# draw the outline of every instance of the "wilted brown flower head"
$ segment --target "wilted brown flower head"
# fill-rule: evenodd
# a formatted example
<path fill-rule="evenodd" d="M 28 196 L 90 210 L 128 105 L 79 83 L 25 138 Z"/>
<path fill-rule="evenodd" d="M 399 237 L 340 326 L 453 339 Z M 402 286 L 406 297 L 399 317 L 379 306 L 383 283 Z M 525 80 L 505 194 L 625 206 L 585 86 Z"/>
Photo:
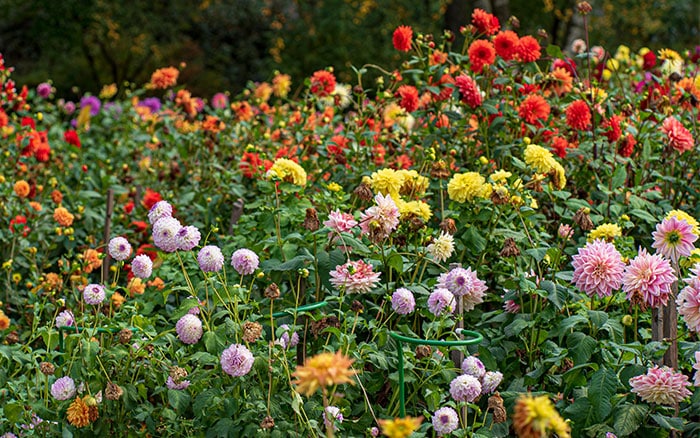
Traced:
<path fill-rule="evenodd" d="M 41 362 L 40 365 L 40 369 L 43 374 L 48 376 L 49 375 L 53 375 L 55 371 L 55 367 L 52 363 L 48 362 Z"/>
<path fill-rule="evenodd" d="M 369 201 L 373 199 L 373 194 L 371 189 L 370 186 L 362 182 L 361 184 L 357 186 L 353 192 L 358 198 L 364 201 Z"/>
<path fill-rule="evenodd" d="M 456 223 L 453 219 L 449 218 L 444 218 L 439 225 L 439 228 L 446 233 L 451 234 L 449 235 L 454 235 L 457 230 Z"/>
<path fill-rule="evenodd" d="M 123 395 L 123 391 L 121 387 L 111 382 L 108 382 L 105 389 L 105 396 L 108 400 L 112 400 L 113 401 L 117 400 Z"/>
<path fill-rule="evenodd" d="M 582 1 L 577 4 L 577 8 L 578 12 L 582 15 L 586 15 L 592 11 L 592 6 L 586 1 Z"/>
<path fill-rule="evenodd" d="M 169 373 L 169 377 L 171 377 L 174 383 L 179 384 L 182 380 L 188 376 L 188 374 L 187 370 L 181 367 L 177 366 L 173 366 L 172 368 L 171 366 Z"/>
<path fill-rule="evenodd" d="M 242 339 L 249 343 L 253 343 L 257 341 L 261 337 L 262 333 L 262 325 L 256 322 L 247 321 L 243 323 L 242 330 L 243 332 Z"/>
<path fill-rule="evenodd" d="M 320 228 L 320 222 L 318 218 L 316 210 L 313 208 L 306 208 L 306 215 L 303 223 L 303 227 L 308 230 L 313 232 Z"/>
<path fill-rule="evenodd" d="M 280 292 L 279 288 L 276 283 L 272 283 L 268 286 L 267 286 L 264 292 L 264 296 L 268 298 L 273 300 L 279 298 L 280 296 Z"/>
<path fill-rule="evenodd" d="M 121 344 L 126 344 L 130 342 L 134 333 L 131 330 L 127 328 L 122 328 L 118 333 L 118 339 Z"/>
<path fill-rule="evenodd" d="M 507 414 L 503 404 L 503 400 L 498 391 L 488 398 L 488 407 L 493 413 L 494 423 L 502 423 L 507 421 Z"/>
<path fill-rule="evenodd" d="M 275 425 L 274 419 L 270 416 L 266 416 L 263 420 L 260 425 L 261 428 L 265 430 L 270 429 L 272 429 Z"/>
<path fill-rule="evenodd" d="M 594 228 L 592 220 L 590 219 L 590 215 L 588 209 L 582 207 L 574 214 L 573 221 L 580 227 L 582 231 L 589 231 Z"/>
<path fill-rule="evenodd" d="M 432 350 L 430 346 L 426 345 L 420 345 L 416 347 L 415 351 L 416 359 L 420 360 L 421 359 L 428 357 L 432 354 Z"/>
<path fill-rule="evenodd" d="M 520 251 L 514 239 L 512 238 L 505 238 L 504 245 L 500 253 L 500 257 L 516 257 L 520 255 Z"/>

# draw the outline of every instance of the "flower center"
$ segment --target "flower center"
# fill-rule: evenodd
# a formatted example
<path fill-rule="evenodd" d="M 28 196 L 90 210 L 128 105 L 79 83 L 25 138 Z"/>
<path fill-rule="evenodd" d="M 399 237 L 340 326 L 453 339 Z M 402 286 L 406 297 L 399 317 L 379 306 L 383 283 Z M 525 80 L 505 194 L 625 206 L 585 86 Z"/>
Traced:
<path fill-rule="evenodd" d="M 666 241 L 671 245 L 675 245 L 679 243 L 681 239 L 681 234 L 676 230 L 669 232 L 666 237 Z"/>

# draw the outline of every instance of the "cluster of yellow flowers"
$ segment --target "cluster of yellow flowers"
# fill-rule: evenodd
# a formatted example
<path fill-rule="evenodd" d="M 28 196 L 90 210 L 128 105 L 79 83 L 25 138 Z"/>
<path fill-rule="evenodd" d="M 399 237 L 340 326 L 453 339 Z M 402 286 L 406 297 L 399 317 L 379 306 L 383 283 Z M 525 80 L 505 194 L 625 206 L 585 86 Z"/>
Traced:
<path fill-rule="evenodd" d="M 526 164 L 538 173 L 550 175 L 554 186 L 558 189 L 562 189 L 566 184 L 566 180 L 565 171 L 563 167 L 559 162 L 555 160 L 551 152 L 543 147 L 531 143 L 526 146 L 524 153 L 524 159 Z"/>
<path fill-rule="evenodd" d="M 426 192 L 429 184 L 429 180 L 414 170 L 395 170 L 387 168 L 375 172 L 367 179 L 366 183 L 371 187 L 374 192 L 385 196 L 389 195 L 396 204 L 402 218 L 416 216 L 426 221 L 433 215 L 428 204 L 421 200 L 415 199 L 406 202 L 402 197 L 413 198 L 421 196 Z"/>

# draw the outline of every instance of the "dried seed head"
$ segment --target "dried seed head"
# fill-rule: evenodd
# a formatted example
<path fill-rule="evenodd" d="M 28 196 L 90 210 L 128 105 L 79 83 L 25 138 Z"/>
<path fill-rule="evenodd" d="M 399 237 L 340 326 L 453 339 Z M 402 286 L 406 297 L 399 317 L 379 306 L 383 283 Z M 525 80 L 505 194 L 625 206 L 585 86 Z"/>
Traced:
<path fill-rule="evenodd" d="M 449 178 L 450 174 L 449 168 L 447 164 L 444 160 L 440 160 L 433 163 L 430 171 L 430 175 L 434 178 L 441 179 L 445 179 Z"/>
<path fill-rule="evenodd" d="M 504 246 L 500 252 L 500 257 L 516 257 L 520 255 L 520 250 L 519 250 L 515 241 L 513 238 L 506 238 L 504 242 Z"/>
<path fill-rule="evenodd" d="M 573 221 L 580 227 L 582 231 L 589 231 L 594 228 L 592 220 L 591 221 L 589 212 L 587 208 L 582 207 L 574 214 Z"/>
<path fill-rule="evenodd" d="M 126 328 L 122 328 L 118 333 L 118 339 L 121 344 L 128 344 L 131 340 L 133 335 L 132 331 Z"/>
<path fill-rule="evenodd" d="M 427 345 L 420 345 L 416 347 L 415 351 L 416 359 L 418 359 L 419 360 L 430 356 L 432 353 L 431 347 Z"/>
<path fill-rule="evenodd" d="M 453 219 L 449 218 L 444 218 L 439 225 L 440 229 L 445 232 L 451 235 L 455 234 L 457 230 L 456 223 Z"/>
<path fill-rule="evenodd" d="M 188 374 L 187 370 L 181 367 L 177 366 L 174 366 L 170 368 L 169 375 L 172 379 L 174 383 L 179 384 L 182 380 L 188 376 Z"/>
<path fill-rule="evenodd" d="M 320 222 L 318 218 L 316 210 L 313 208 L 306 208 L 306 215 L 302 226 L 306 229 L 313 232 L 320 228 Z"/>
<path fill-rule="evenodd" d="M 351 305 L 351 309 L 354 313 L 358 313 L 358 314 L 363 312 L 364 308 L 363 304 L 358 301 L 359 300 L 354 300 Z"/>
<path fill-rule="evenodd" d="M 40 371 L 45 375 L 53 375 L 55 371 L 55 368 L 53 364 L 48 362 L 41 362 L 40 365 Z"/>
<path fill-rule="evenodd" d="M 367 186 L 364 182 L 357 186 L 353 192 L 358 198 L 364 201 L 369 201 L 373 199 L 373 194 L 371 189 L 368 184 Z"/>
<path fill-rule="evenodd" d="M 272 300 L 276 299 L 280 297 L 280 292 L 279 288 L 276 283 L 272 283 L 268 286 L 267 286 L 264 292 L 265 297 L 269 298 Z"/>
<path fill-rule="evenodd" d="M 274 419 L 270 416 L 266 416 L 261 423 L 260 427 L 265 430 L 270 429 L 272 429 L 275 425 Z"/>
<path fill-rule="evenodd" d="M 257 341 L 261 337 L 262 333 L 262 325 L 256 322 L 247 321 L 242 325 L 243 334 L 242 339 L 249 343 L 253 343 Z"/>
<path fill-rule="evenodd" d="M 123 391 L 122 388 L 115 384 L 111 382 L 108 382 L 106 387 L 105 390 L 105 397 L 109 400 L 117 400 L 123 395 Z"/>
<path fill-rule="evenodd" d="M 586 15 L 592 11 L 592 7 L 589 2 L 583 1 L 582 1 L 577 4 L 577 8 L 578 12 L 582 15 Z"/>
<path fill-rule="evenodd" d="M 503 404 L 503 400 L 498 391 L 488 398 L 488 408 L 492 410 L 493 412 L 494 423 L 502 423 L 507 421 L 507 414 Z"/>

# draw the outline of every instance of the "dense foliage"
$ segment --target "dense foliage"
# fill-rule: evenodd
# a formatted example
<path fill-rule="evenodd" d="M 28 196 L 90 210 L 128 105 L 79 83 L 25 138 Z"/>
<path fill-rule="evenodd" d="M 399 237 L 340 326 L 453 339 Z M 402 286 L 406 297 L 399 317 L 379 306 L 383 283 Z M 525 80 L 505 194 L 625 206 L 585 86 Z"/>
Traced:
<path fill-rule="evenodd" d="M 0 133 L 4 157 L 0 165 L 2 303 L 0 309 L 0 427 L 5 434 L 63 436 L 378 436 L 454 436 L 665 437 L 678 430 L 695 436 L 700 429 L 700 341 L 700 252 L 694 248 L 698 235 L 697 144 L 700 91 L 698 52 L 607 50 L 577 40 L 573 59 L 477 9 L 460 46 L 452 46 L 452 36 L 423 34 L 403 24 L 382 43 L 402 59 L 398 65 L 356 67 L 352 83 L 341 83 L 330 67 L 306 76 L 299 97 L 290 95 L 292 78 L 280 72 L 232 97 L 222 93 L 204 101 L 183 84 L 178 67 L 158 68 L 144 86 L 105 85 L 98 95 L 85 94 L 77 103 L 58 98 L 49 82 L 30 89 L 14 82 L 11 67 L 0 61 Z"/>

